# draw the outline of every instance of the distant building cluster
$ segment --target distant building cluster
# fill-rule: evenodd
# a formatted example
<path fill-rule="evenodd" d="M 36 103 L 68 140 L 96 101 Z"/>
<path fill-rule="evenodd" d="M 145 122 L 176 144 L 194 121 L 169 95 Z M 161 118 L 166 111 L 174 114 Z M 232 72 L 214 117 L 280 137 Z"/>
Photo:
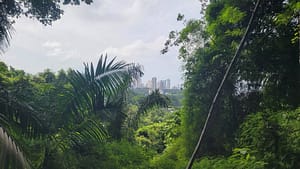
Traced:
<path fill-rule="evenodd" d="M 166 89 L 177 89 L 180 87 L 175 87 L 175 86 L 171 88 L 171 80 L 169 79 L 162 80 L 158 80 L 157 77 L 152 77 L 152 79 L 147 81 L 144 85 L 144 82 L 143 84 L 141 78 L 135 80 L 132 84 L 132 88 L 136 89 L 139 88 L 146 88 L 150 90 L 148 91 L 153 91 L 157 89 L 158 89 L 162 91 Z"/>

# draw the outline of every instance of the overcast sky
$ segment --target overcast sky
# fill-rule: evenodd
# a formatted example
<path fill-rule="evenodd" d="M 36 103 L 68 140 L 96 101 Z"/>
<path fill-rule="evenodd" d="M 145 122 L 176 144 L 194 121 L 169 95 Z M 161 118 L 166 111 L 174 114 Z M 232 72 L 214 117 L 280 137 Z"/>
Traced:
<path fill-rule="evenodd" d="M 5 63 L 18 69 L 22 69 L 29 73 L 33 73 L 42 72 L 44 69 L 49 68 L 54 71 L 61 69 L 73 68 L 79 70 L 83 68 L 83 62 L 96 62 L 101 54 L 106 54 L 111 57 L 117 56 L 117 60 L 124 60 L 128 62 L 135 62 L 144 66 L 144 72 L 143 83 L 155 76 L 159 79 L 171 79 L 172 86 L 182 82 L 181 62 L 178 59 L 178 52 L 174 49 L 165 55 L 161 55 L 160 52 L 168 35 L 171 30 L 178 30 L 183 27 L 182 23 L 176 21 L 178 12 L 185 14 L 186 18 L 199 18 L 200 14 L 200 2 L 197 0 L 94 0 L 93 5 L 67 6 L 62 7 L 65 11 L 61 19 L 53 23 L 53 26 L 44 26 L 37 21 L 24 18 L 18 19 L 14 25 L 15 31 L 14 31 L 10 46 L 0 58 Z"/>

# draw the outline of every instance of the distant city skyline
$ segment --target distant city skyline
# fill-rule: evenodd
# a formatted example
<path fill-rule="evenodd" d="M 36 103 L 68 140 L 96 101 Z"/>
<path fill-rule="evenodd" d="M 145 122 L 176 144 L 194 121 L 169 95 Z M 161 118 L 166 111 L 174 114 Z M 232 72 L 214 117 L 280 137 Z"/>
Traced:
<path fill-rule="evenodd" d="M 182 84 L 172 84 L 172 80 L 169 78 L 163 79 L 159 79 L 156 77 L 152 77 L 151 79 L 145 80 L 143 82 L 142 78 L 140 78 L 134 81 L 132 85 L 133 88 L 146 88 L 154 90 L 159 89 L 174 89 L 174 88 L 178 89 L 182 87 Z"/>

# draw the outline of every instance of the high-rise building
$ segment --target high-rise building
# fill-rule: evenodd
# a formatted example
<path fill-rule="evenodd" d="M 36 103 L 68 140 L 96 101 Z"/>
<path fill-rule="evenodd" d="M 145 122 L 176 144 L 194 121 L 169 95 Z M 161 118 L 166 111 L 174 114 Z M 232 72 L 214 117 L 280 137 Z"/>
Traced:
<path fill-rule="evenodd" d="M 166 89 L 171 89 L 171 83 L 170 79 L 167 79 L 166 82 Z"/>
<path fill-rule="evenodd" d="M 165 89 L 165 81 L 164 80 L 160 80 L 158 84 L 158 88 L 162 90 L 163 89 Z"/>
<path fill-rule="evenodd" d="M 152 81 L 148 80 L 146 84 L 146 88 L 151 89 L 152 89 Z"/>
<path fill-rule="evenodd" d="M 152 90 L 156 90 L 157 88 L 157 79 L 158 78 L 154 77 L 152 79 L 152 87 L 151 85 L 152 89 Z"/>
<path fill-rule="evenodd" d="M 166 89 L 170 89 L 171 88 L 170 79 L 165 79 L 167 80 L 160 80 L 158 84 L 158 88 L 162 90 Z"/>

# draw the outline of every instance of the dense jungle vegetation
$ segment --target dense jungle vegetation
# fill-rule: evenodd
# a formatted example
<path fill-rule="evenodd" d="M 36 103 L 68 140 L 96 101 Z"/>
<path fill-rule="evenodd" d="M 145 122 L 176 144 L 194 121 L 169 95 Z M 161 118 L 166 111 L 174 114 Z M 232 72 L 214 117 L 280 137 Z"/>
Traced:
<path fill-rule="evenodd" d="M 47 69 L 43 72 L 34 75 L 9 67 L 0 61 L 0 169 L 28 168 L 37 169 L 168 169 L 181 169 L 185 168 L 197 142 L 212 100 L 227 67 L 244 33 L 256 1 L 252 0 L 212 0 L 204 7 L 203 19 L 187 20 L 180 13 L 177 19 L 186 25 L 181 31 L 171 31 L 162 53 L 167 52 L 169 47 L 176 46 L 180 48 L 180 58 L 184 65 L 184 96 L 181 107 L 175 106 L 167 96 L 155 91 L 145 97 L 130 90 L 130 84 L 138 77 L 143 75 L 140 65 L 128 63 L 106 56 L 101 56 L 97 64 L 84 64 L 84 72 L 72 69 L 53 72 Z M 239 58 L 225 83 L 213 114 L 193 168 L 222 169 L 300 169 L 300 16 L 300 3 L 296 0 L 262 0 Z M 35 17 L 45 25 L 59 18 L 57 14 L 62 12 L 55 5 L 56 1 L 47 1 L 26 6 L 33 9 L 27 11 L 17 6 L 20 1 L 1 1 L 1 23 L 0 32 L 1 48 L 7 45 L 9 38 L 9 30 L 13 23 L 9 18 L 24 15 Z M 79 1 L 66 1 L 66 3 L 79 3 Z"/>

